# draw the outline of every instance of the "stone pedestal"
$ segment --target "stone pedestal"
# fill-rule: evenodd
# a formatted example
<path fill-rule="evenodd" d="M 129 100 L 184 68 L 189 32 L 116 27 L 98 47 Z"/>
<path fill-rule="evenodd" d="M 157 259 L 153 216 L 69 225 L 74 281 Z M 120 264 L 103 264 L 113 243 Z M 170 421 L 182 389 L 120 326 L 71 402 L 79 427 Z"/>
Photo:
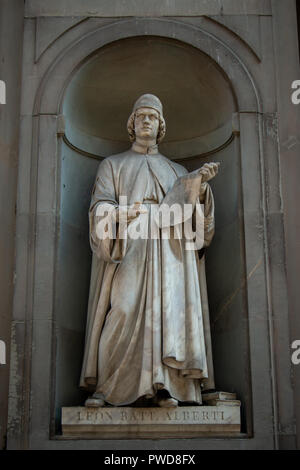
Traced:
<path fill-rule="evenodd" d="M 94 408 L 78 407 L 62 407 L 62 432 L 65 437 L 77 437 L 93 439 L 169 438 L 187 438 L 212 435 L 214 436 L 235 435 L 240 433 L 240 406 L 196 406 L 172 408 L 149 408 L 115 407 Z"/>

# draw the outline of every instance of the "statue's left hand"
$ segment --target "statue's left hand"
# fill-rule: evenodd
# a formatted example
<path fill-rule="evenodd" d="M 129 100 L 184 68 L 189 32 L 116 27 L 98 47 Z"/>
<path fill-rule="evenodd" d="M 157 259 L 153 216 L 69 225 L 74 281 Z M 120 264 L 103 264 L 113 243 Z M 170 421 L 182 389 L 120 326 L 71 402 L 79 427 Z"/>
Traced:
<path fill-rule="evenodd" d="M 220 164 L 221 163 L 216 162 L 217 163 L 213 162 L 209 163 L 205 163 L 199 170 L 199 174 L 203 175 L 202 176 L 202 183 L 205 182 L 206 182 L 212 179 L 217 175 Z"/>

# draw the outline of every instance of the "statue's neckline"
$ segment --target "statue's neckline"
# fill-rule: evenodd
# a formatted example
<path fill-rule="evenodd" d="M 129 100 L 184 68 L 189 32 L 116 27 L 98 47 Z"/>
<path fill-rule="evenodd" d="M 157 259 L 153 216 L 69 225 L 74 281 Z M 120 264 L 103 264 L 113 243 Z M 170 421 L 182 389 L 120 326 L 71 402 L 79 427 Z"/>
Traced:
<path fill-rule="evenodd" d="M 132 146 L 132 150 L 138 153 L 146 155 L 157 155 L 158 153 L 158 146 L 156 145 L 149 147 L 143 146 L 134 142 Z"/>

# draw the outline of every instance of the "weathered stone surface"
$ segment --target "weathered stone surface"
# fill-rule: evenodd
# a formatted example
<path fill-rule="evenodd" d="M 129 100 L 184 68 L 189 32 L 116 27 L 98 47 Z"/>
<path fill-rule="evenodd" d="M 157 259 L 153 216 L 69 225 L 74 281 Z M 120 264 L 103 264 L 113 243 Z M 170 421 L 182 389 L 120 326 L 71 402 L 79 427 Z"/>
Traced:
<path fill-rule="evenodd" d="M 190 407 L 179 407 L 175 409 L 157 408 L 107 407 L 103 408 L 67 407 L 62 408 L 62 428 L 64 436 L 82 436 L 90 438 L 113 438 L 178 437 L 195 437 L 203 434 L 220 435 L 236 434 L 240 432 L 240 406 L 192 406 Z"/>
<path fill-rule="evenodd" d="M 174 0 L 170 2 L 166 0 L 154 0 L 150 2 L 137 2 L 134 0 L 128 0 L 124 3 L 117 0 L 88 0 L 84 1 L 72 1 L 72 16 L 78 16 L 82 15 L 87 16 L 119 17 L 126 16 L 196 16 L 209 14 L 212 15 L 224 14 L 237 15 L 241 14 L 246 15 L 266 15 L 271 14 L 270 0 L 225 0 L 221 1 L 217 0 L 184 0 Z M 70 16 L 70 2 L 67 0 L 52 0 L 52 2 L 42 2 L 39 0 L 29 0 L 25 5 L 26 10 L 24 14 L 28 17 L 41 16 Z"/>
<path fill-rule="evenodd" d="M 286 254 L 285 260 L 288 280 L 289 326 L 290 333 L 289 338 L 282 333 L 283 322 L 287 325 L 287 310 L 278 309 L 275 320 L 277 360 L 277 368 L 279 416 L 281 426 L 280 447 L 285 448 L 292 448 L 290 440 L 295 433 L 294 422 L 292 416 L 295 412 L 298 431 L 296 436 L 298 449 L 300 445 L 300 365 L 293 366 L 290 361 L 284 361 L 288 366 L 286 371 L 288 376 L 283 375 L 283 358 L 287 352 L 287 346 L 283 341 L 292 341 L 300 336 L 300 317 L 299 313 L 300 305 L 299 287 L 300 265 L 300 228 L 299 205 L 300 191 L 299 178 L 300 170 L 299 147 L 299 138 L 300 106 L 293 104 L 290 98 L 291 94 L 291 83 L 300 77 L 299 60 L 291 60 L 291 57 L 298 57 L 298 48 L 296 2 L 289 0 L 285 2 L 278 0 L 272 0 L 272 6 L 274 17 L 274 25 L 273 29 L 278 101 L 278 140 L 280 147 L 279 155 L 281 184 L 280 189 L 281 202 L 284 213 L 284 239 Z M 286 385 L 293 382 L 294 404 L 289 398 L 289 406 L 286 405 L 287 399 Z M 277 294 L 276 302 L 281 299 L 282 289 L 278 290 L 276 285 L 274 289 Z M 280 224 L 279 214 L 274 216 L 272 223 Z M 275 267 L 278 271 L 277 278 L 279 280 L 280 271 L 279 264 L 275 258 Z M 273 254 L 278 248 L 277 242 L 273 247 Z M 270 226 L 270 233 L 274 229 Z M 290 408 L 294 405 L 294 411 Z M 272 161 L 270 165 L 270 173 Z"/>
<path fill-rule="evenodd" d="M 80 17 L 54 18 L 50 18 L 38 17 L 36 21 L 36 33 L 35 56 L 35 60 L 37 61 L 47 48 L 52 43 L 61 35 L 65 33 L 84 19 Z"/>
<path fill-rule="evenodd" d="M 15 81 L 19 76 L 15 63 L 23 70 L 19 182 L 16 276 L 11 367 L 8 448 L 12 449 L 29 447 L 43 449 L 101 448 L 120 449 L 187 449 L 193 446 L 199 449 L 263 449 L 295 447 L 295 418 L 300 422 L 299 389 L 299 366 L 292 368 L 288 349 L 289 341 L 299 337 L 299 221 L 297 204 L 299 191 L 299 107 L 292 105 L 290 99 L 290 83 L 299 77 L 295 0 L 249 0 L 149 2 L 79 1 L 55 0 L 51 2 L 31 0 L 25 3 L 27 17 L 23 36 L 19 23 L 20 16 L 15 9 L 11 18 L 4 17 L 1 27 L 10 30 L 15 40 L 4 39 L 1 43 L 8 53 L 3 70 L 8 71 L 8 63 L 13 64 L 12 77 L 0 77 L 18 91 Z M 49 424 L 57 418 L 51 404 L 56 400 L 56 408 L 74 403 L 71 393 L 79 372 L 74 370 L 74 382 L 64 374 L 64 369 L 55 370 L 55 346 L 50 339 L 53 319 L 60 315 L 49 298 L 54 284 L 48 285 L 49 294 L 45 294 L 48 280 L 55 277 L 52 260 L 48 269 L 43 269 L 57 241 L 52 232 L 45 238 L 49 220 L 38 218 L 35 226 L 37 196 L 39 210 L 53 208 L 53 200 L 47 201 L 41 187 L 36 192 L 36 184 L 50 188 L 52 195 L 54 180 L 50 161 L 41 163 L 36 157 L 37 142 L 43 143 L 43 156 L 53 158 L 53 141 L 45 124 L 38 125 L 40 113 L 49 114 L 62 113 L 59 106 L 64 87 L 76 69 L 92 54 L 107 43 L 133 36 L 164 36 L 192 45 L 212 58 L 222 69 L 237 99 L 237 110 L 241 115 L 241 137 L 232 143 L 240 148 L 243 204 L 239 209 L 245 232 L 245 244 L 241 239 L 241 252 L 245 252 L 245 284 L 241 285 L 247 296 L 243 310 L 235 298 L 217 323 L 218 329 L 216 358 L 223 356 L 232 377 L 239 376 L 242 383 L 248 377 L 251 384 L 237 390 L 242 400 L 243 430 L 249 433 L 236 439 L 181 439 L 138 441 L 118 440 L 102 441 L 54 436 L 53 430 L 49 440 Z M 14 153 L 10 153 L 9 158 L 3 158 L 3 202 L 7 201 L 14 187 L 15 169 Z M 5 204 L 3 234 L 8 234 L 11 244 L 2 244 L 11 260 L 13 238 L 10 221 L 14 218 L 14 204 Z M 8 100 L 1 116 L 1 131 L 5 138 L 11 134 L 6 125 L 15 130 L 15 119 L 7 120 L 4 113 L 17 97 L 18 93 L 8 93 Z M 61 309 L 64 324 L 58 332 L 64 331 L 65 323 L 76 329 L 80 320 L 73 321 L 71 304 L 67 316 L 63 305 Z M 58 340 L 64 344 L 70 342 L 63 354 L 71 355 L 76 333 L 72 331 Z M 284 246 L 287 251 L 287 267 L 289 282 L 289 312 L 286 307 Z M 33 269 L 35 256 L 39 259 L 42 247 L 49 246 L 48 256 L 42 257 L 38 272 Z M 267 115 L 263 118 L 260 112 L 278 115 L 278 135 L 273 134 L 273 125 Z M 17 44 L 24 47 L 23 61 L 9 51 Z M 240 365 L 245 365 L 248 340 L 250 355 L 249 370 L 242 368 L 244 375 L 240 375 Z M 3 306 L 13 295 L 4 282 Z M 217 377 L 223 388 L 222 368 L 227 378 L 226 368 L 219 364 Z M 225 27 L 200 15 L 218 16 Z M 1 410 L 1 423 L 6 415 L 6 400 Z M 34 120 L 31 112 L 39 90 Z M 106 22 L 116 23 L 114 27 L 100 28 Z M 33 330 L 33 345 L 31 338 L 32 316 L 36 319 Z M 227 215 L 232 211 L 226 190 L 224 200 L 230 206 Z M 4 326 L 10 308 L 4 307 Z M 5 273 L 10 263 L 3 262 L 1 270 Z M 60 391 L 54 390 L 59 382 L 64 382 Z M 36 64 L 36 51 L 43 52 Z M 221 349 L 230 346 L 227 357 Z M 153 18 L 124 18 L 129 15 Z M 36 16 L 41 20 L 36 32 Z M 263 256 L 269 242 L 269 255 Z M 284 214 L 284 234 L 282 228 L 282 210 Z M 75 246 L 68 240 L 70 251 Z M 264 120 L 266 133 L 261 132 Z M 19 0 L 20 8 L 24 8 L 24 2 Z M 7 0 L 6 5 L 18 3 Z M 6 390 L 5 377 L 1 383 Z M 230 366 L 235 359 L 235 370 Z M 12 168 L 13 178 L 8 177 Z M 98 28 L 97 34 L 89 34 Z M 37 229 L 37 245 L 34 236 Z M 241 335 L 241 324 L 245 335 Z M 292 401 L 293 386 L 295 397 Z"/>
<path fill-rule="evenodd" d="M 259 59 L 261 55 L 261 38 L 260 17 L 257 15 L 253 16 L 245 15 L 222 15 L 220 16 L 214 16 L 210 18 L 213 21 L 220 23 L 230 31 L 238 35 L 239 39 L 245 42 L 249 48 L 250 47 Z"/>
<path fill-rule="evenodd" d="M 0 2 L 0 78 L 5 84 L 6 96 L 5 104 L 0 102 L 0 208 L 1 220 L 0 243 L 0 339 L 6 344 L 6 364 L 0 364 L 0 450 L 4 447 L 5 443 L 7 415 L 10 361 L 11 348 L 10 348 L 14 279 L 15 233 L 15 217 L 18 158 L 19 132 L 19 109 L 21 82 L 21 69 L 23 38 L 22 30 L 23 24 L 24 3 L 14 0 Z"/>

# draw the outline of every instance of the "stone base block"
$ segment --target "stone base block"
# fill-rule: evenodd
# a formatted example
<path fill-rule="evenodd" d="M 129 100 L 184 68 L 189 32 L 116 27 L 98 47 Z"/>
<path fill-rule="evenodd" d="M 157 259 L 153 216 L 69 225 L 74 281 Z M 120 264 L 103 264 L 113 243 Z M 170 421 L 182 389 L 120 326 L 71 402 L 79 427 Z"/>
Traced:
<path fill-rule="evenodd" d="M 106 407 L 102 408 L 68 407 L 62 408 L 62 428 L 63 436 L 86 439 L 130 439 L 163 438 L 189 438 L 201 436 L 224 436 L 240 434 L 240 406 L 189 406 L 191 407 L 163 408 Z"/>

